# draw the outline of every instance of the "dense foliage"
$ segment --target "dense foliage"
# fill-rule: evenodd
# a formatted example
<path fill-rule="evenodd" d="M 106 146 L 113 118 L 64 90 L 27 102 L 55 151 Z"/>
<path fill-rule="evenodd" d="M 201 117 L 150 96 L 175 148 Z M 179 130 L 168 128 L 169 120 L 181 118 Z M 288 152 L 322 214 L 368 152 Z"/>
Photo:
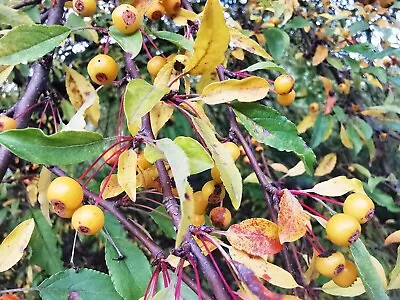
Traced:
<path fill-rule="evenodd" d="M 0 248 L 0 299 L 150 299 L 326 299 L 348 297 L 379 299 L 398 298 L 400 285 L 399 216 L 400 210 L 399 156 L 400 144 L 400 1 L 334 1 L 266 0 L 236 1 L 138 0 L 134 1 L 56 0 L 0 0 L 0 202 L 0 222 L 3 239 Z"/>

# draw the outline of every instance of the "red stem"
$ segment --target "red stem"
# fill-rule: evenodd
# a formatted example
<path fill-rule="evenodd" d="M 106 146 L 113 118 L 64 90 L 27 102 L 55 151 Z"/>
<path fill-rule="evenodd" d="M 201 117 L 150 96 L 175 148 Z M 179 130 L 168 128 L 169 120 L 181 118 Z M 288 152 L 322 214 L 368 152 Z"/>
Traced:
<path fill-rule="evenodd" d="M 175 300 L 180 300 L 181 288 L 182 279 L 183 267 L 185 260 L 184 258 L 181 258 L 178 265 L 176 269 L 178 272 L 177 276 L 177 280 L 175 288 Z"/>
<path fill-rule="evenodd" d="M 328 218 L 321 214 L 319 212 L 305 204 L 305 203 L 299 201 L 300 204 L 309 211 L 317 216 L 322 218 L 327 221 L 328 221 Z"/>
<path fill-rule="evenodd" d="M 148 58 L 148 59 L 152 59 L 152 57 L 153 57 L 148 48 L 144 40 L 143 39 L 142 44 L 144 49 Z"/>
<path fill-rule="evenodd" d="M 58 131 L 58 127 L 56 117 L 55 111 L 53 106 L 51 102 L 49 100 L 50 108 L 52 113 L 53 119 L 55 130 L 56 134 Z"/>
<path fill-rule="evenodd" d="M 297 195 L 306 196 L 312 198 L 317 199 L 328 202 L 334 204 L 338 205 L 343 206 L 343 203 L 335 200 L 331 198 L 318 195 L 309 193 L 304 191 L 294 190 L 289 190 L 292 194 Z"/>
<path fill-rule="evenodd" d="M 318 238 L 313 232 L 309 226 L 307 225 L 306 227 L 308 232 L 310 233 L 308 234 L 312 234 L 311 235 L 317 243 L 321 249 L 322 251 L 326 251 L 325 250 L 323 246 L 320 242 Z"/>

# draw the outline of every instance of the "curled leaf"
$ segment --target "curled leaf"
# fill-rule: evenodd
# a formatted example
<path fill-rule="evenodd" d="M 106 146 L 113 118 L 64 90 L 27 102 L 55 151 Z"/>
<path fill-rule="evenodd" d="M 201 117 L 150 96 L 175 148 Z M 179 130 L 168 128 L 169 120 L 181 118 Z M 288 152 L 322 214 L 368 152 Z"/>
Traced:
<path fill-rule="evenodd" d="M 101 183 L 100 188 L 101 192 L 104 188 L 104 190 L 102 195 L 103 199 L 107 199 L 115 197 L 119 195 L 124 192 L 124 190 L 121 186 L 118 181 L 118 175 L 116 174 L 111 174 L 111 177 L 108 176 L 104 178 L 102 182 Z M 105 189 L 104 186 L 106 183 L 107 182 Z"/>
<path fill-rule="evenodd" d="M 235 47 L 237 47 L 247 51 L 251 53 L 262 57 L 268 60 L 272 60 L 272 58 L 258 43 L 234 28 L 229 28 L 230 39 L 230 43 Z"/>
<path fill-rule="evenodd" d="M 362 183 L 361 181 L 355 178 L 349 179 L 344 176 L 339 176 L 317 184 L 311 189 L 305 190 L 305 191 L 314 193 L 325 196 L 329 196 L 334 197 L 341 196 L 349 192 L 356 192 L 365 194 Z"/>
<path fill-rule="evenodd" d="M 385 240 L 385 245 L 389 245 L 395 243 L 400 243 L 400 230 L 398 230 L 394 232 L 389 235 Z"/>

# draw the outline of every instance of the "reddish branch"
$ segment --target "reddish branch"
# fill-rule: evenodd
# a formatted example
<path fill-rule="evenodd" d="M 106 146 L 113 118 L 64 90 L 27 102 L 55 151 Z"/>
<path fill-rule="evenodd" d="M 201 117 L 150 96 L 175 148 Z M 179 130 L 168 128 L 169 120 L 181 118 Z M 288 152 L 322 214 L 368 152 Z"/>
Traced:
<path fill-rule="evenodd" d="M 52 62 L 52 54 L 44 57 L 41 61 L 34 63 L 32 70 L 33 74 L 27 86 L 24 94 L 15 107 L 14 116 L 22 114 L 37 102 L 42 94 L 45 90 L 49 72 Z M 54 7 L 50 7 L 47 23 L 49 25 L 60 24 L 63 16 L 65 0 L 58 0 Z M 0 149 L 0 181 L 4 176 L 6 171 L 11 162 L 13 156 L 5 147 L 1 146 Z M 26 128 L 31 118 L 31 113 L 26 113 L 17 119 L 17 128 Z"/>

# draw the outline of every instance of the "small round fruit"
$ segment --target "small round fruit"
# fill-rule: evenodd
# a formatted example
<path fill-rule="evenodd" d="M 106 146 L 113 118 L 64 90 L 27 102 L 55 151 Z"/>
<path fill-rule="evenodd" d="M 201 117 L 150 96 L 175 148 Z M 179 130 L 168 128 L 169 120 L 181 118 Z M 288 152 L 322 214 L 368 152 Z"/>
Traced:
<path fill-rule="evenodd" d="M 342 272 L 344 268 L 345 262 L 346 261 L 344 256 L 341 252 L 335 251 L 330 251 L 328 250 L 318 255 L 315 262 L 315 266 L 317 271 L 321 274 L 327 277 L 332 278 L 336 276 Z"/>
<path fill-rule="evenodd" d="M 198 215 L 196 214 L 192 216 L 192 225 L 196 226 L 200 226 L 204 224 L 205 223 L 205 219 L 204 215 Z"/>
<path fill-rule="evenodd" d="M 235 143 L 231 142 L 226 142 L 222 144 L 225 149 L 229 152 L 233 160 L 235 161 L 239 158 L 240 154 L 240 152 L 239 148 Z"/>
<path fill-rule="evenodd" d="M 76 211 L 74 210 L 67 209 L 61 210 L 60 210 L 55 206 L 53 206 L 53 209 L 56 214 L 60 217 L 65 218 L 71 218 L 73 214 Z"/>
<path fill-rule="evenodd" d="M 207 199 L 208 203 L 215 204 L 219 203 L 225 198 L 226 192 L 224 186 L 221 184 L 216 183 L 215 181 L 211 180 L 206 183 L 202 188 L 202 194 L 203 198 Z"/>
<path fill-rule="evenodd" d="M 172 16 L 177 14 L 181 7 L 181 1 L 179 0 L 162 0 L 161 3 L 165 10 L 168 15 Z"/>
<path fill-rule="evenodd" d="M 227 228 L 230 224 L 232 220 L 232 217 L 230 212 L 227 208 L 223 207 L 216 207 L 211 210 L 209 215 L 212 225 L 216 227 L 217 228 Z"/>
<path fill-rule="evenodd" d="M 193 194 L 194 202 L 194 213 L 197 215 L 202 215 L 204 214 L 206 209 L 207 209 L 208 203 L 207 199 L 202 196 L 202 192 L 200 191 L 198 191 Z"/>
<path fill-rule="evenodd" d="M 144 152 L 140 152 L 137 156 L 137 165 L 143 170 L 145 170 L 152 166 L 152 165 L 145 157 Z"/>
<path fill-rule="evenodd" d="M 74 229 L 81 233 L 85 235 L 93 235 L 97 233 L 101 230 L 104 225 L 104 214 L 102 210 L 98 206 L 92 205 L 84 205 L 75 211 L 72 217 L 72 225 Z"/>
<path fill-rule="evenodd" d="M 115 153 L 121 149 L 118 146 L 107 151 L 103 156 L 104 161 L 110 166 L 112 166 L 116 163 L 118 163 L 118 161 L 119 157 L 122 152 L 118 153 Z"/>
<path fill-rule="evenodd" d="M 91 79 L 95 82 L 100 85 L 106 85 L 112 83 L 116 78 L 118 74 L 118 65 L 112 57 L 103 54 L 99 54 L 92 58 L 89 62 L 87 68 L 88 73 Z"/>
<path fill-rule="evenodd" d="M 283 74 L 285 75 L 281 75 L 275 79 L 274 84 L 274 88 L 276 93 L 280 95 L 286 94 L 290 93 L 293 89 L 294 85 L 294 78 L 289 75 Z"/>
<path fill-rule="evenodd" d="M 350 215 L 339 213 L 331 217 L 327 223 L 326 227 L 326 231 L 328 239 L 334 244 L 338 246 L 346 247 L 355 242 L 358 238 L 361 232 L 361 227 L 357 219 Z"/>
<path fill-rule="evenodd" d="M 351 286 L 356 280 L 357 279 L 358 271 L 355 265 L 355 264 L 348 260 L 346 260 L 344 265 L 344 269 L 339 274 L 334 277 L 333 278 L 334 283 L 339 286 L 344 288 L 347 287 Z"/>
<path fill-rule="evenodd" d="M 73 8 L 73 4 L 72 1 L 67 1 L 64 3 L 64 7 L 67 8 Z"/>
<path fill-rule="evenodd" d="M 309 106 L 309 112 L 311 113 L 315 113 L 319 111 L 319 104 L 315 102 L 313 104 L 312 102 Z"/>
<path fill-rule="evenodd" d="M 112 13 L 112 20 L 114 25 L 120 32 L 128 35 L 132 34 L 138 30 L 141 24 L 142 17 L 138 11 L 134 6 L 126 4 L 122 4 L 116 7 Z"/>
<path fill-rule="evenodd" d="M 157 76 L 158 73 L 161 69 L 167 62 L 167 59 L 164 58 L 160 56 L 155 56 L 149 60 L 147 64 L 147 69 L 150 75 L 154 77 Z"/>
<path fill-rule="evenodd" d="M 341 93 L 345 93 L 347 88 L 346 89 L 346 84 L 344 83 L 340 83 L 339 86 L 339 90 Z"/>
<path fill-rule="evenodd" d="M 271 17 L 269 20 L 269 22 L 276 26 L 280 23 L 280 20 L 279 19 L 275 17 Z"/>
<path fill-rule="evenodd" d="M 72 6 L 75 12 L 79 14 L 80 16 L 87 17 L 92 16 L 96 11 L 96 0 L 73 0 L 72 2 Z"/>
<path fill-rule="evenodd" d="M 4 115 L 2 116 L 0 116 L 0 132 L 1 132 L 12 129 L 16 129 L 17 127 L 17 123 L 14 119 Z"/>
<path fill-rule="evenodd" d="M 146 12 L 146 16 L 151 20 L 153 21 L 157 21 L 161 19 L 166 13 L 166 11 L 164 7 L 158 2 L 160 1 L 155 1 L 148 9 Z"/>
<path fill-rule="evenodd" d="M 83 196 L 84 196 L 83 190 L 80 184 L 72 178 L 66 176 L 62 176 L 55 179 L 51 182 L 47 190 L 47 196 L 48 200 L 52 205 L 57 214 L 61 215 L 66 214 L 68 210 L 75 210 L 82 205 Z"/>
<path fill-rule="evenodd" d="M 223 183 L 222 182 L 220 173 L 217 167 L 214 165 L 212 169 L 211 167 L 211 176 L 214 181 L 219 184 Z"/>
<path fill-rule="evenodd" d="M 343 212 L 348 215 L 355 217 L 360 224 L 364 224 L 374 216 L 375 206 L 373 202 L 367 195 L 359 193 L 354 193 L 349 195 L 344 202 L 343 208 Z"/>
<path fill-rule="evenodd" d="M 294 102 L 295 96 L 295 91 L 293 90 L 287 94 L 278 94 L 277 97 L 277 101 L 280 105 L 284 106 L 288 106 Z"/>

